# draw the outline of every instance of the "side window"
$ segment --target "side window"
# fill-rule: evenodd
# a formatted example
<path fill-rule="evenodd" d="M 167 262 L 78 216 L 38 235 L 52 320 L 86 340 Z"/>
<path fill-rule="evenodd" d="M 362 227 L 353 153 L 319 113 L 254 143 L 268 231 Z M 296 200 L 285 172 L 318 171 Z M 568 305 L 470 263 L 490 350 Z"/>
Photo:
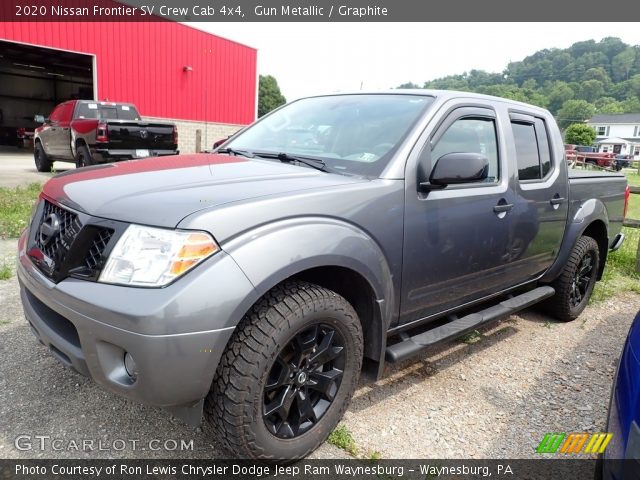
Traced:
<path fill-rule="evenodd" d="M 76 118 L 81 119 L 98 119 L 98 103 L 91 103 L 79 102 L 76 109 Z"/>
<path fill-rule="evenodd" d="M 53 111 L 50 115 L 50 121 L 55 122 L 57 122 L 61 120 L 62 111 L 64 107 L 64 105 L 58 105 Z"/>
<path fill-rule="evenodd" d="M 546 176 L 551 169 L 551 160 L 550 149 L 545 124 L 541 119 L 535 118 L 533 123 L 514 121 L 511 122 L 515 142 L 519 180 L 540 180 Z"/>
<path fill-rule="evenodd" d="M 543 178 L 551 171 L 551 156 L 547 130 L 544 121 L 536 117 L 535 121 L 536 137 L 537 137 L 541 163 L 541 178 Z"/>
<path fill-rule="evenodd" d="M 475 117 L 465 117 L 455 121 L 440 138 L 431 153 L 432 165 L 440 158 L 444 155 L 451 153 L 478 153 L 486 156 L 489 161 L 489 169 L 488 176 L 485 182 L 496 182 L 499 178 L 499 167 L 496 128 L 493 118 Z"/>
<path fill-rule="evenodd" d="M 69 102 L 71 103 L 66 103 L 62 105 L 62 109 L 60 113 L 59 121 L 63 122 L 67 122 L 72 120 L 71 119 L 73 108 L 73 103 Z"/>

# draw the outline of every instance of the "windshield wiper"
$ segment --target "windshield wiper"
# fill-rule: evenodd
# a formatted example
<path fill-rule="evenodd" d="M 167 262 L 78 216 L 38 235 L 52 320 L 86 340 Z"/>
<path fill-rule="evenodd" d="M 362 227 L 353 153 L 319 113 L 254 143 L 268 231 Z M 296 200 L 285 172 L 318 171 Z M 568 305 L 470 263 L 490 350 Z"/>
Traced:
<path fill-rule="evenodd" d="M 218 150 L 213 152 L 215 153 L 219 153 L 237 156 L 242 156 L 250 158 L 254 158 L 255 156 L 252 152 L 245 150 L 238 150 L 227 147 Z"/>
<path fill-rule="evenodd" d="M 255 157 L 277 159 L 284 163 L 292 163 L 297 162 L 323 172 L 330 173 L 334 171 L 327 166 L 324 161 L 318 158 L 296 155 L 292 155 L 283 152 L 279 153 L 273 152 L 255 152 Z"/>

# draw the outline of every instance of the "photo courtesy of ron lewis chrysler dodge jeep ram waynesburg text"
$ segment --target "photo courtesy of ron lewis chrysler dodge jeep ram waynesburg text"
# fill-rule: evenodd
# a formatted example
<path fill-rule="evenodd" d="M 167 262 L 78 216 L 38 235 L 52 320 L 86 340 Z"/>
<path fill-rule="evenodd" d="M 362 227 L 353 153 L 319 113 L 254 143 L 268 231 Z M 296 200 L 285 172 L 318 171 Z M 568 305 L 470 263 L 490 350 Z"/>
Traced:
<path fill-rule="evenodd" d="M 233 456 L 261 459 L 303 457 L 320 445 L 344 415 L 361 373 L 374 381 L 381 376 L 385 362 L 397 362 L 425 352 L 433 346 L 537 303 L 559 321 L 572 321 L 584 310 L 609 254 L 624 242 L 621 227 L 628 198 L 625 176 L 615 173 L 568 170 L 561 134 L 548 111 L 513 101 L 468 93 L 406 89 L 389 93 L 341 94 L 300 99 L 276 110 L 222 144 L 213 154 L 173 156 L 100 165 L 62 173 L 46 182 L 29 226 L 20 237 L 18 275 L 25 314 L 36 337 L 62 362 L 121 396 L 163 408 L 195 425 L 204 417 Z"/>

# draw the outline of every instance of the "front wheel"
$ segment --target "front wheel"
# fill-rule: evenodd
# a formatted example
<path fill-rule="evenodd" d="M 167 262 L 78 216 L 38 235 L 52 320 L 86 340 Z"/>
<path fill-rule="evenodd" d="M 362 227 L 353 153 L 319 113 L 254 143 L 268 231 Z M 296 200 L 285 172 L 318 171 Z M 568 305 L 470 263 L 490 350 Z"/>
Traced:
<path fill-rule="evenodd" d="M 243 458 L 260 459 L 297 459 L 306 456 L 324 441 L 342 418 L 356 387 L 362 362 L 363 340 L 361 325 L 354 309 L 344 298 L 332 291 L 307 282 L 287 282 L 271 290 L 245 316 L 234 333 L 222 357 L 210 392 L 205 401 L 205 418 L 230 453 Z"/>
<path fill-rule="evenodd" d="M 542 306 L 545 311 L 560 321 L 570 321 L 576 319 L 586 307 L 593 291 L 596 281 L 600 264 L 600 257 L 598 243 L 591 237 L 583 236 L 576 242 L 568 261 L 559 277 L 550 284 L 557 290 L 554 296 L 543 302 Z"/>

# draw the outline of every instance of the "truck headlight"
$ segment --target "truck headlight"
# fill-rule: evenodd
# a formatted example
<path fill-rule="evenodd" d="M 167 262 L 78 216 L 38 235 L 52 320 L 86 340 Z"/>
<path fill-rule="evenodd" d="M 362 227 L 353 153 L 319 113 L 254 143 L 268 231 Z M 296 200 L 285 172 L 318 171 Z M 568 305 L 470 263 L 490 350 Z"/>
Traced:
<path fill-rule="evenodd" d="M 219 250 L 218 246 L 210 235 L 204 232 L 172 230 L 135 225 L 130 225 L 118 241 L 111 253 L 99 278 L 99 282 L 135 286 L 161 287 L 182 275 Z"/>

